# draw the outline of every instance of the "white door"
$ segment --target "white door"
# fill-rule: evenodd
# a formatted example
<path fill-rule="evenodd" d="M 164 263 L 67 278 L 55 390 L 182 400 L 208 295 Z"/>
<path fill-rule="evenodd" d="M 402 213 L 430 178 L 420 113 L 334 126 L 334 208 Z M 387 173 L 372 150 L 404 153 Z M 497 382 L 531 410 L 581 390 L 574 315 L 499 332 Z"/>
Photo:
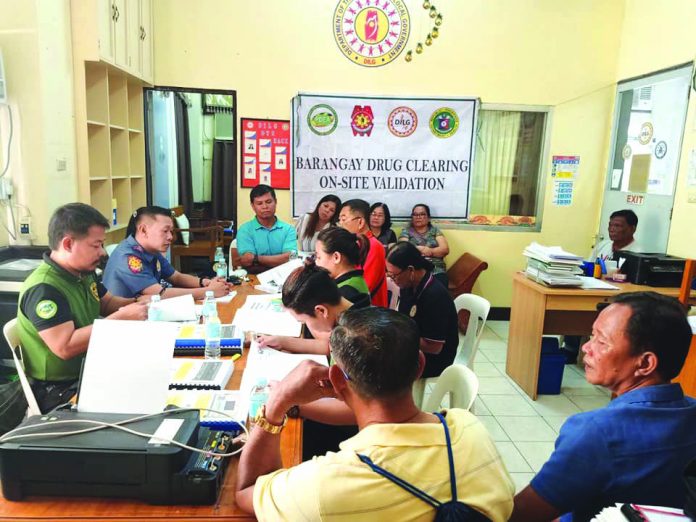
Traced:
<path fill-rule="evenodd" d="M 690 87 L 692 64 L 671 70 L 620 83 L 617 90 L 616 106 L 612 136 L 612 146 L 597 241 L 608 239 L 607 227 L 611 213 L 623 209 L 634 210 L 639 220 L 635 237 L 641 251 L 655 253 L 665 253 L 667 248 L 674 194 Z"/>

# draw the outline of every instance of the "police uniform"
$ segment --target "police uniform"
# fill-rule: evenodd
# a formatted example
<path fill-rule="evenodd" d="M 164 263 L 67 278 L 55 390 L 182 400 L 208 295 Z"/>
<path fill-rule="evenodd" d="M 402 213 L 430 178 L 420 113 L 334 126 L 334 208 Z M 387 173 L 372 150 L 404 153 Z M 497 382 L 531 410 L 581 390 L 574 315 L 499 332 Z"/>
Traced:
<path fill-rule="evenodd" d="M 76 329 L 91 325 L 100 314 L 100 300 L 107 292 L 106 288 L 98 281 L 94 273 L 75 276 L 55 263 L 47 253 L 43 256 L 43 261 L 24 282 L 20 291 L 17 319 L 17 325 L 24 358 L 25 371 L 31 378 L 41 381 L 73 381 L 78 378 L 84 354 L 65 360 L 54 354 L 40 337 L 38 332 L 72 321 Z"/>
<path fill-rule="evenodd" d="M 149 253 L 137 242 L 133 236 L 129 236 L 119 244 L 110 256 L 104 271 L 103 282 L 107 289 L 114 295 L 130 298 L 138 295 L 146 288 L 156 283 L 165 287 L 171 286 L 166 280 L 175 273 L 175 269 L 160 252 Z"/>

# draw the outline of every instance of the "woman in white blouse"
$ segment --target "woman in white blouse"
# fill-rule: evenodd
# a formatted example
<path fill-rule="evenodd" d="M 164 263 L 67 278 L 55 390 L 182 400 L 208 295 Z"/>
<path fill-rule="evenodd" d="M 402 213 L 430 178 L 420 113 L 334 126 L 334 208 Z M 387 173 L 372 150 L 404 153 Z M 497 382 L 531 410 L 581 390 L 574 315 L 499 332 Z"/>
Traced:
<path fill-rule="evenodd" d="M 310 252 L 314 252 L 317 236 L 321 230 L 337 225 L 338 211 L 341 206 L 341 199 L 331 193 L 321 198 L 317 204 L 313 212 L 305 214 L 298 219 L 295 226 L 297 233 L 298 245 L 299 251 Z"/>

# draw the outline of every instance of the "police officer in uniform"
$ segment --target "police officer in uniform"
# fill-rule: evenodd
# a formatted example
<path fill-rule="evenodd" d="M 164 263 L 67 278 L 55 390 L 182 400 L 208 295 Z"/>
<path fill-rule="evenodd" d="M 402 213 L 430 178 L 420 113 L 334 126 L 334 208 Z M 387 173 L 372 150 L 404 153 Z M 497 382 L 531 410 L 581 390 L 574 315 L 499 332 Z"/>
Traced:
<path fill-rule="evenodd" d="M 25 368 L 40 409 L 45 412 L 69 400 L 75 392 L 80 370 L 88 345 L 93 321 L 101 315 L 110 319 L 142 320 L 147 317 L 147 298 L 135 299 L 114 296 L 98 281 L 94 272 L 104 253 L 103 244 L 109 223 L 96 209 L 81 203 L 73 203 L 58 208 L 50 219 L 48 233 L 51 252 L 44 254 L 42 263 L 24 282 L 20 291 L 17 316 L 17 327 L 22 348 Z"/>
<path fill-rule="evenodd" d="M 110 292 L 123 297 L 160 294 L 162 298 L 173 297 L 191 293 L 195 299 L 203 299 L 207 290 L 212 290 L 216 297 L 227 295 L 230 288 L 224 278 L 201 278 L 176 271 L 163 254 L 172 244 L 174 227 L 170 210 L 156 206 L 140 207 L 131 217 L 128 225 L 126 237 L 117 247 L 110 256 L 105 269 L 103 281 Z"/>

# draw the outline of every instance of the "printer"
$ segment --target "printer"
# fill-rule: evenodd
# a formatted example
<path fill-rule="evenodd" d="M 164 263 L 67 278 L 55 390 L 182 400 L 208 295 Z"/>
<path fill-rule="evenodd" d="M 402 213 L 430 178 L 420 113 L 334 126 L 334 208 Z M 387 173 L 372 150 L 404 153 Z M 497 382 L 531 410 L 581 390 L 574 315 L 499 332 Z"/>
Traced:
<path fill-rule="evenodd" d="M 86 413 L 60 409 L 49 414 L 29 417 L 20 426 L 20 435 L 31 433 L 58 433 L 86 430 L 79 434 L 20 438 L 0 443 L 0 477 L 3 495 L 7 500 L 16 501 L 33 495 L 95 497 L 116 497 L 137 499 L 153 504 L 214 504 L 218 497 L 228 459 L 215 454 L 229 452 L 236 433 L 210 430 L 199 426 L 199 411 L 177 411 L 128 423 L 125 427 L 143 433 L 154 433 L 181 443 L 209 451 L 208 455 L 194 452 L 175 445 L 134 435 L 114 428 L 95 429 L 94 423 L 80 422 L 86 420 L 116 423 L 138 416 L 126 414 Z"/>
<path fill-rule="evenodd" d="M 685 259 L 661 253 L 640 253 L 628 251 L 618 251 L 615 255 L 622 273 L 626 274 L 628 281 L 632 283 L 657 287 L 680 287 L 685 265 Z"/>

